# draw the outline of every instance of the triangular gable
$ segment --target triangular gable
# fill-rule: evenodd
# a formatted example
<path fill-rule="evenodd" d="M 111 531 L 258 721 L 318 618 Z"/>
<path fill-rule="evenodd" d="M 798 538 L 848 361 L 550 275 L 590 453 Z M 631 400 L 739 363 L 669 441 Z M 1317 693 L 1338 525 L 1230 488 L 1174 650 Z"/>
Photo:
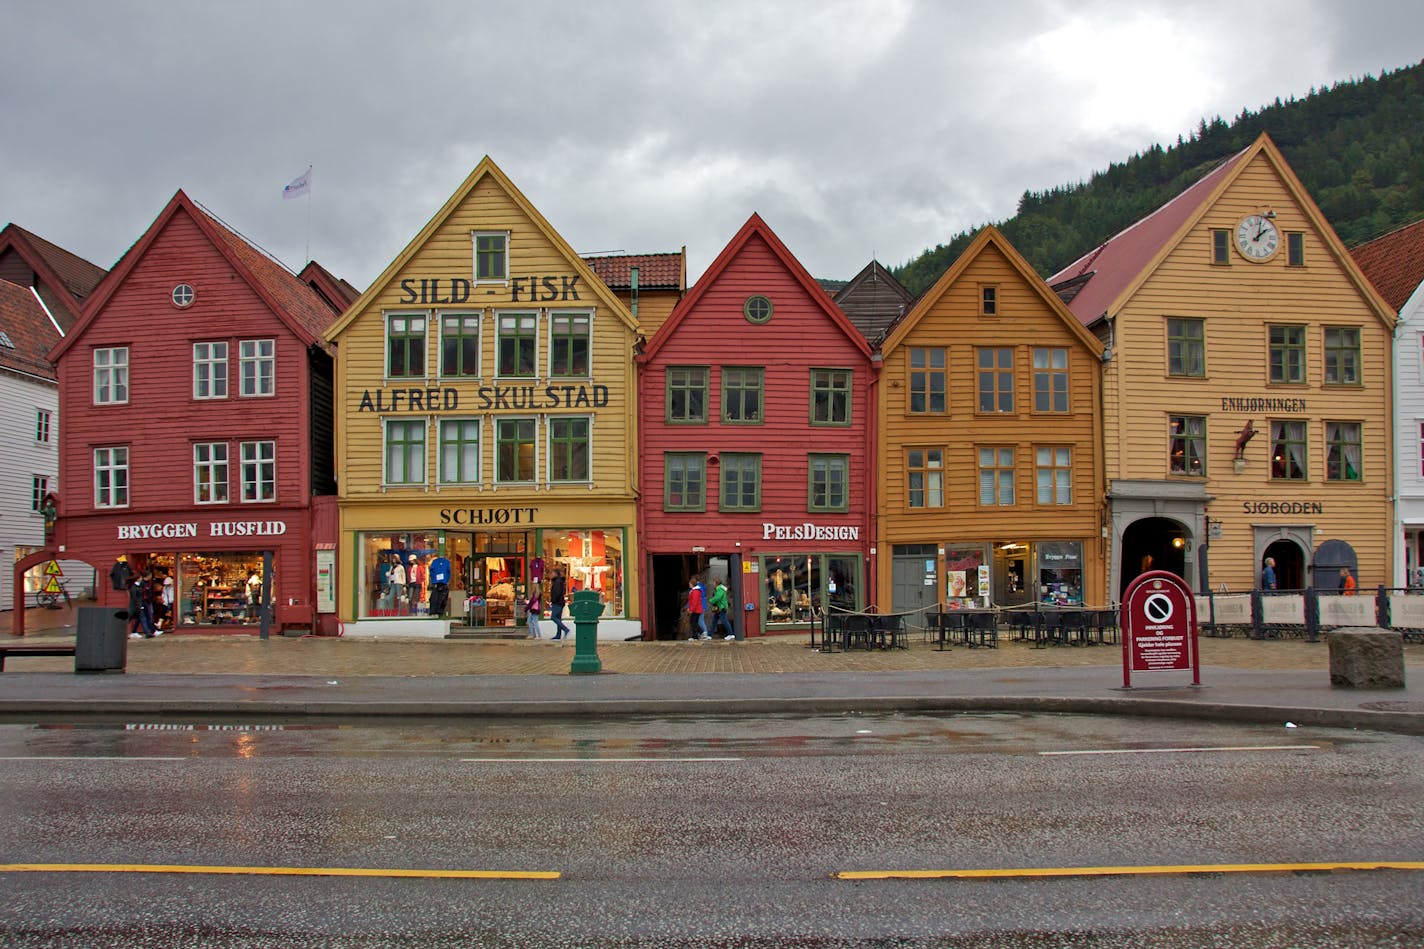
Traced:
<path fill-rule="evenodd" d="M 775 256 L 803 289 L 808 297 L 869 360 L 872 355 L 869 345 L 862 334 L 797 260 L 758 214 L 753 214 L 679 303 L 646 346 L 640 358 L 642 362 L 650 361 L 696 306 L 709 287 L 715 283 L 753 236 L 761 236 Z"/>
<path fill-rule="evenodd" d="M 874 341 L 881 337 L 889 326 L 909 310 L 914 301 L 914 296 L 885 268 L 877 261 L 872 259 L 852 280 L 831 295 L 833 300 L 868 339 Z M 869 305 L 859 302 L 867 292 L 874 292 L 885 291 L 891 299 L 898 301 L 898 311 L 892 314 Z"/>
<path fill-rule="evenodd" d="M 1070 309 L 1085 325 L 1118 312 L 1201 221 L 1258 156 L 1267 162 L 1366 302 L 1386 326 L 1393 327 L 1395 316 L 1357 265 L 1268 134 L 1262 133 L 1249 147 L 1236 154 L 1171 201 L 1047 280 L 1052 287 L 1097 271 L 1072 299 Z"/>
<path fill-rule="evenodd" d="M 315 260 L 308 262 L 297 277 L 319 294 L 334 313 L 341 314 L 360 296 L 360 291 L 343 279 L 337 278 Z"/>
<path fill-rule="evenodd" d="M 129 249 L 86 302 L 80 321 L 49 355 L 55 363 L 82 336 L 176 215 L 185 213 L 281 323 L 306 345 L 325 345 L 321 331 L 329 321 L 331 312 L 321 301 L 319 296 L 295 276 L 203 210 L 180 189 L 136 243 Z"/>
<path fill-rule="evenodd" d="M 104 269 L 11 222 L 0 233 L 0 255 L 7 249 L 13 249 L 35 272 L 48 288 L 55 292 L 70 312 L 62 314 L 66 322 L 76 321 L 85 300 L 103 279 L 106 274 Z"/>
<path fill-rule="evenodd" d="M 326 332 L 326 340 L 334 342 L 357 316 L 369 309 L 396 277 L 465 202 L 478 184 L 486 177 L 493 179 L 537 229 L 555 248 L 605 305 L 621 319 L 630 330 L 636 331 L 636 324 L 627 308 L 607 286 L 489 157 L 485 156 L 447 201 L 367 289 Z"/>
<path fill-rule="evenodd" d="M 990 225 L 983 228 L 967 248 L 929 290 L 922 294 L 903 318 L 889 328 L 880 347 L 882 356 L 897 349 L 922 318 L 936 306 L 939 301 L 983 252 L 991 245 L 1001 253 L 1028 287 L 1040 297 L 1065 326 L 1089 351 L 1100 356 L 1104 346 L 1074 315 L 1028 262 L 996 227 Z"/>

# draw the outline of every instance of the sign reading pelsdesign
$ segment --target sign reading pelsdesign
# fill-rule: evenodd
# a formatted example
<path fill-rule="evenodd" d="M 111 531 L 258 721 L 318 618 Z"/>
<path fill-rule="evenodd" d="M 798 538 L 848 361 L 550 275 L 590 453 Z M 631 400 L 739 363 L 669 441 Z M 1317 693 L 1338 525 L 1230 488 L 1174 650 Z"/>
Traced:
<path fill-rule="evenodd" d="M 810 522 L 791 525 L 780 525 L 768 522 L 763 522 L 763 540 L 774 540 L 855 541 L 859 540 L 859 526 L 821 525 Z"/>

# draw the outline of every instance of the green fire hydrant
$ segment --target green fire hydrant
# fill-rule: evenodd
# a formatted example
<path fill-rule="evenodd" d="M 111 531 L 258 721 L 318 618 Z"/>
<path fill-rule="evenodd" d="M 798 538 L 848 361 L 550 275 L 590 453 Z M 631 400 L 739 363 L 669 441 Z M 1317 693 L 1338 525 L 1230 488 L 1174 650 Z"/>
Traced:
<path fill-rule="evenodd" d="M 604 608 L 600 593 L 592 590 L 580 590 L 573 593 L 570 609 L 575 625 L 575 653 L 570 670 L 570 674 L 595 674 L 601 672 L 601 663 L 597 654 L 597 631 L 599 618 Z"/>

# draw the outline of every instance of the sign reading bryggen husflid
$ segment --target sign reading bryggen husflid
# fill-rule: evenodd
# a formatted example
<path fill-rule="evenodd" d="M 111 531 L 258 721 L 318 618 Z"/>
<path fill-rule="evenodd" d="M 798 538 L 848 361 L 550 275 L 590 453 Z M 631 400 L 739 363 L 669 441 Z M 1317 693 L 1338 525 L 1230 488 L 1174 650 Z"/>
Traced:
<path fill-rule="evenodd" d="M 637 326 L 628 310 L 487 157 L 327 335 L 338 344 L 336 402 L 342 558 L 337 607 L 349 633 L 392 629 L 392 623 L 442 636 L 449 623 L 505 627 L 523 621 L 522 606 L 535 584 L 548 600 L 556 573 L 567 590 L 594 589 L 605 604 L 600 633 L 622 637 L 638 631 L 632 456 L 636 442 L 632 361 Z"/>

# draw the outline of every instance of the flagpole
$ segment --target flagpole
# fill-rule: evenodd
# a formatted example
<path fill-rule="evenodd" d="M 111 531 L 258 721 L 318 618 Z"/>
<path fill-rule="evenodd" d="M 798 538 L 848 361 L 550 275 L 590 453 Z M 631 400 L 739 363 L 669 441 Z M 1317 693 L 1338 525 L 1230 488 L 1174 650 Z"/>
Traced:
<path fill-rule="evenodd" d="M 308 202 L 307 213 L 306 251 L 305 249 L 306 260 L 303 263 L 303 269 L 311 261 L 310 248 L 311 220 L 311 190 L 309 186 L 307 193 Z"/>

